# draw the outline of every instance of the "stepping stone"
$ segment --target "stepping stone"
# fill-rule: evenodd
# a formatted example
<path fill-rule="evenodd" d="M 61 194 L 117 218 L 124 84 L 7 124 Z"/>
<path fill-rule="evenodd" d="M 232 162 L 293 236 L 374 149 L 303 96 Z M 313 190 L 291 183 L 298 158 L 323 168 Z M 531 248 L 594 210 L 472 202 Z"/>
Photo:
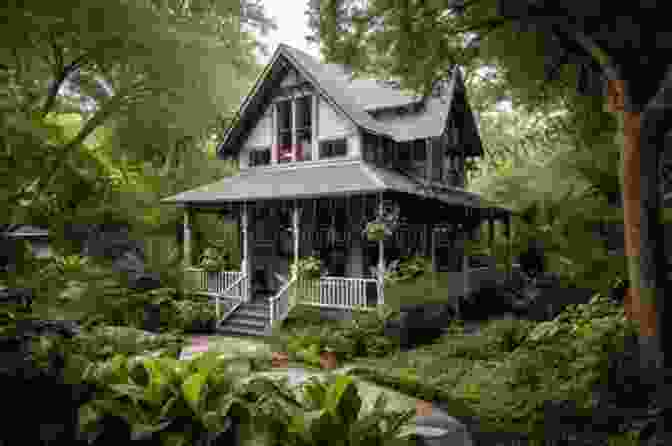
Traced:
<path fill-rule="evenodd" d="M 439 408 L 434 407 L 432 415 L 428 416 L 416 416 L 414 421 L 416 425 L 415 431 L 419 437 L 418 444 L 430 446 L 473 446 L 473 441 L 465 425 Z"/>

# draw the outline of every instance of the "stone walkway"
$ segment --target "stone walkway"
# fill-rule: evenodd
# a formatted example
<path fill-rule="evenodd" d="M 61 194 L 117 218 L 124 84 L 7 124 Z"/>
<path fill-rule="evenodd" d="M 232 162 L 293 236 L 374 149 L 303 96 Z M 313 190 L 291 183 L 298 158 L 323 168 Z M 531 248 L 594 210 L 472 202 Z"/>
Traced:
<path fill-rule="evenodd" d="M 424 438 L 424 444 L 442 446 L 471 446 L 473 443 L 464 425 L 441 409 L 435 406 L 431 416 L 421 417 L 415 417 L 412 424 L 405 428 Z M 221 350 L 223 354 L 230 354 L 234 356 L 240 353 L 252 353 L 264 350 L 270 352 L 269 346 L 265 343 L 248 338 L 238 337 L 214 336 L 191 336 L 190 345 L 185 353 L 195 354 L 214 348 Z M 370 410 L 378 397 L 382 392 L 387 396 L 389 409 L 397 411 L 415 409 L 417 399 L 378 385 L 353 377 L 356 381 L 363 403 L 363 411 Z M 256 373 L 260 376 L 275 377 L 287 377 L 290 385 L 297 386 L 314 376 L 323 376 L 329 373 L 346 374 L 355 366 L 346 365 L 330 372 L 304 368 L 297 364 L 291 364 L 287 369 L 277 369 Z"/>

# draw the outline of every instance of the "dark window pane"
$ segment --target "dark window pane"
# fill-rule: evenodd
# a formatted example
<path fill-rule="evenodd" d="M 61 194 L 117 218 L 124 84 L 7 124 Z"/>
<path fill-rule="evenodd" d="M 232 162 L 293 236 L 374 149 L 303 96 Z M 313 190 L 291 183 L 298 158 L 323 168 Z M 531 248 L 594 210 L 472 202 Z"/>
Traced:
<path fill-rule="evenodd" d="M 278 114 L 277 119 L 278 131 L 285 130 L 291 130 L 291 114 L 290 109 L 291 105 L 290 101 L 281 101 L 277 103 L 277 110 Z"/>
<path fill-rule="evenodd" d="M 320 158 L 328 158 L 332 156 L 332 147 L 333 147 L 331 142 L 321 142 L 319 148 L 320 154 Z"/>
<path fill-rule="evenodd" d="M 393 140 L 387 138 L 383 140 L 383 164 L 387 165 L 393 162 L 394 158 L 395 145 Z"/>
<path fill-rule="evenodd" d="M 407 162 L 410 161 L 411 154 L 409 144 L 407 143 L 401 143 L 398 145 L 399 149 L 399 161 L 403 162 Z"/>
<path fill-rule="evenodd" d="M 312 103 L 312 96 L 304 96 L 296 99 L 296 127 L 309 129 L 312 123 L 311 119 Z"/>
<path fill-rule="evenodd" d="M 333 153 L 334 151 L 334 156 L 345 156 L 347 153 L 347 144 L 345 140 L 334 141 L 334 146 Z"/>
<path fill-rule="evenodd" d="M 415 161 L 426 161 L 426 152 L 425 141 L 423 140 L 417 140 L 413 142 L 414 153 L 413 157 Z"/>

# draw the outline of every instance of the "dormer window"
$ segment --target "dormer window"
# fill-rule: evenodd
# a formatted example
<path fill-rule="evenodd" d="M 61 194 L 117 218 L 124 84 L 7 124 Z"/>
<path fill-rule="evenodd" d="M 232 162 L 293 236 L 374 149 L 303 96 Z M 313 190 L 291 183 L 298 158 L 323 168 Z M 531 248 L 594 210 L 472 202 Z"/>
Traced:
<path fill-rule="evenodd" d="M 277 138 L 278 162 L 281 163 L 291 161 L 292 137 L 291 112 L 291 100 L 284 100 L 276 103 L 277 115 Z"/>
<path fill-rule="evenodd" d="M 296 108 L 295 109 L 295 140 L 299 150 L 299 158 L 302 160 L 311 160 L 312 134 L 312 96 L 305 95 L 296 99 L 294 103 Z"/>
<path fill-rule="evenodd" d="M 297 161 L 306 160 L 311 160 L 312 132 L 312 95 L 304 95 L 291 99 L 287 99 L 276 102 L 277 124 L 277 154 L 278 162 L 292 162 L 294 155 Z"/>

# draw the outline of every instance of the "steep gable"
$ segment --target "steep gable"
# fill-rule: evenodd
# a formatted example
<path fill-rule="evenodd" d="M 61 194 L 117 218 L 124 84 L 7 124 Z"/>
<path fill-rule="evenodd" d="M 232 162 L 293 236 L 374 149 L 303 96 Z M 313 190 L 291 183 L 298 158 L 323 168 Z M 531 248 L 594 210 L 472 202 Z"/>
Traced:
<path fill-rule="evenodd" d="M 313 88 L 319 95 L 321 104 L 319 110 L 327 120 L 319 118 L 317 131 L 321 140 L 324 135 L 344 135 L 359 127 L 374 135 L 386 136 L 397 142 L 439 137 L 444 133 L 446 121 L 453 97 L 451 87 L 442 97 L 429 97 L 424 103 L 417 97 L 400 91 L 377 81 L 364 79 L 353 79 L 347 69 L 339 65 L 321 63 L 307 54 L 285 45 L 281 44 L 260 76 L 251 92 L 241 106 L 236 120 L 226 134 L 223 142 L 218 149 L 219 155 L 223 157 L 237 154 L 247 140 L 247 147 L 260 141 L 263 145 L 269 142 L 258 136 L 269 122 L 259 120 L 264 116 L 274 94 L 291 85 L 303 82 Z M 464 95 L 464 87 L 459 69 L 455 69 L 451 77 L 451 85 L 457 87 L 458 94 L 463 98 L 466 105 L 462 111 L 464 131 L 471 141 L 465 149 L 473 156 L 483 154 L 475 120 Z M 415 107 L 424 104 L 419 111 L 393 117 L 385 114 L 375 114 L 377 110 L 399 107 Z"/>

